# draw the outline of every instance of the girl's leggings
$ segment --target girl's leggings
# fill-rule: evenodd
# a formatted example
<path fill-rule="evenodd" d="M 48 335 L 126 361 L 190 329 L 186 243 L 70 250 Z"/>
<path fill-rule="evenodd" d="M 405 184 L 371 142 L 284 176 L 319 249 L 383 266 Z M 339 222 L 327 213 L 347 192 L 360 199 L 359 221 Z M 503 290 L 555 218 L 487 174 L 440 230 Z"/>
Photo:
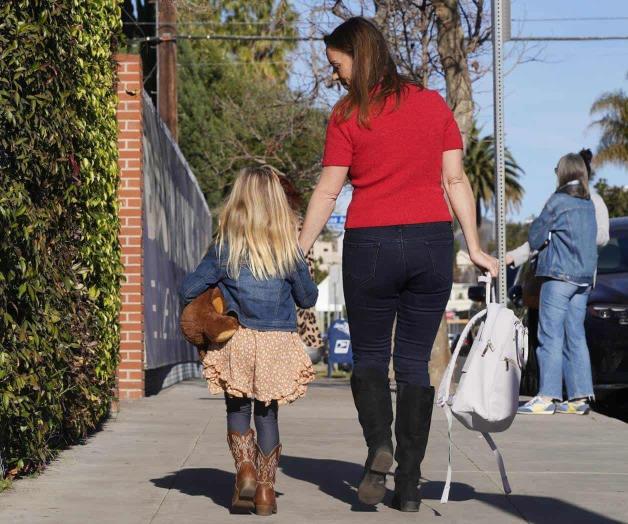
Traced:
<path fill-rule="evenodd" d="M 254 402 L 254 419 L 257 432 L 257 443 L 262 452 L 267 455 L 279 444 L 278 415 L 278 406 L 276 400 L 267 406 L 257 400 L 253 401 L 248 398 L 241 398 L 225 395 L 227 414 L 227 425 L 228 431 L 243 434 L 250 428 L 251 417 L 252 413 L 252 405 Z"/>

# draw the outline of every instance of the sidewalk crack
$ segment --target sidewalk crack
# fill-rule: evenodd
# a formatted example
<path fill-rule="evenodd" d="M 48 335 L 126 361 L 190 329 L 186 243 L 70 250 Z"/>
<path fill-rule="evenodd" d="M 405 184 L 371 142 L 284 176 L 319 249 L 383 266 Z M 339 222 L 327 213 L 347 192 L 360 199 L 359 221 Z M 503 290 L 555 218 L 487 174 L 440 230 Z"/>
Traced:
<path fill-rule="evenodd" d="M 171 491 L 176 483 L 180 472 L 185 466 L 191 456 L 195 450 L 201 437 L 205 432 L 207 428 L 212 420 L 212 417 L 209 417 L 206 423 L 201 432 L 197 436 L 191 448 L 179 466 L 173 478 L 171 483 L 168 487 L 166 492 L 162 498 L 157 508 L 150 519 L 149 524 L 152 524 L 162 507 L 168 495 Z"/>

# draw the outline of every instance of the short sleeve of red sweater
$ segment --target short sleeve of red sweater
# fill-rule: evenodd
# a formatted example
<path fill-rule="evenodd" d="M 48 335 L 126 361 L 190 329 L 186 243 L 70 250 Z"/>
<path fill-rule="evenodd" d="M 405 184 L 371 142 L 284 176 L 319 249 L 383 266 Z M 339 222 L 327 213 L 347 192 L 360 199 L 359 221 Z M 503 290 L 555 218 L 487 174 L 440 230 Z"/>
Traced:
<path fill-rule="evenodd" d="M 450 150 L 463 149 L 463 142 L 459 128 L 454 118 L 453 113 L 444 100 L 438 95 L 443 104 L 444 108 L 443 110 L 447 113 L 443 139 L 443 152 Z"/>
<path fill-rule="evenodd" d="M 327 128 L 325 144 L 322 165 L 324 166 L 344 166 L 351 167 L 353 156 L 353 147 L 347 127 L 332 115 L 329 120 Z"/>

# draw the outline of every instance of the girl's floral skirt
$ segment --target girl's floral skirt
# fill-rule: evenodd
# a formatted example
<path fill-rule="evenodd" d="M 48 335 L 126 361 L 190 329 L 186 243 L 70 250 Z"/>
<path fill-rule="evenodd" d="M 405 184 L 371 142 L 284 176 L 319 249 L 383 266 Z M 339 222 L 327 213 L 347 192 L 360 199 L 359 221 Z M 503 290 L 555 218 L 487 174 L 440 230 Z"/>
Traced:
<path fill-rule="evenodd" d="M 305 395 L 309 383 L 314 380 L 315 375 L 311 361 L 305 350 L 304 344 L 297 333 L 277 331 L 261 331 L 240 327 L 229 341 L 210 346 L 208 350 L 200 355 L 203 367 L 203 374 L 208 383 L 209 393 L 216 394 L 225 392 L 231 396 L 254 398 L 267 404 L 274 400 L 281 404 L 290 403 Z"/>

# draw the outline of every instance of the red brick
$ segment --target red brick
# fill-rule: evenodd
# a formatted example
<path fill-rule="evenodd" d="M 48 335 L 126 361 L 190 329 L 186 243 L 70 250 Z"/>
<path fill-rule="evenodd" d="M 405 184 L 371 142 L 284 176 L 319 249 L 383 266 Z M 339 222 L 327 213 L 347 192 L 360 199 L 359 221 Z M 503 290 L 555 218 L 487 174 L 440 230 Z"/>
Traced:
<path fill-rule="evenodd" d="M 119 71 L 117 74 L 118 82 L 118 86 L 126 87 L 130 84 L 138 84 L 140 76 L 136 73 L 138 72 L 125 70 L 126 71 Z"/>
<path fill-rule="evenodd" d="M 143 320 L 133 321 L 129 321 L 121 319 L 119 323 L 120 324 L 121 332 L 125 333 L 128 331 L 143 331 Z"/>
<path fill-rule="evenodd" d="M 123 289 L 122 287 L 124 294 L 129 294 L 134 293 L 141 294 L 143 290 L 141 285 L 136 284 L 134 285 L 128 284 L 124 284 Z"/>
<path fill-rule="evenodd" d="M 131 361 L 136 360 L 143 361 L 143 347 L 139 344 L 126 341 L 121 341 L 120 344 L 121 351 L 120 352 L 122 358 Z M 134 346 L 129 348 L 126 346 L 130 346 Z"/>
<path fill-rule="evenodd" d="M 123 254 L 126 255 L 141 255 L 142 251 L 141 247 L 129 247 L 124 249 Z"/>
<path fill-rule="evenodd" d="M 120 167 L 125 170 L 141 169 L 141 160 L 138 158 L 123 158 L 125 159 L 121 159 L 123 163 Z M 133 154 L 137 155 L 137 152 Z"/>
<path fill-rule="evenodd" d="M 125 61 L 125 72 L 128 73 L 132 72 L 137 74 L 139 77 L 141 72 L 140 62 L 139 58 L 136 60 L 131 60 Z"/>
<path fill-rule="evenodd" d="M 127 226 L 121 226 L 119 233 L 119 237 L 125 239 L 137 239 L 141 241 L 142 237 L 142 228 L 137 226 L 133 227 Z"/>
<path fill-rule="evenodd" d="M 137 227 L 141 228 L 142 226 L 142 218 L 140 217 L 126 217 L 121 220 L 121 224 L 125 227 L 133 228 Z"/>
<path fill-rule="evenodd" d="M 139 208 L 132 209 L 122 207 L 119 211 L 119 216 L 122 217 L 141 217 L 141 209 Z"/>
<path fill-rule="evenodd" d="M 143 363 L 140 361 L 131 361 L 123 360 L 120 364 L 118 369 L 121 370 L 143 370 Z"/>
<path fill-rule="evenodd" d="M 141 314 L 142 312 L 142 308 L 141 304 L 124 304 L 122 308 L 121 313 L 126 314 Z"/>
<path fill-rule="evenodd" d="M 140 388 L 144 385 L 144 381 L 140 378 L 131 379 L 127 379 L 123 376 L 120 376 L 120 385 L 121 387 L 123 383 L 127 388 L 131 389 L 135 389 Z"/>
<path fill-rule="evenodd" d="M 123 371 L 120 375 L 120 380 L 123 381 L 142 380 L 144 377 L 144 372 L 142 368 L 137 370 L 127 370 Z"/>
<path fill-rule="evenodd" d="M 118 191 L 118 197 L 121 198 L 132 198 L 141 197 L 141 192 L 139 189 L 133 188 L 119 188 Z"/>
<path fill-rule="evenodd" d="M 122 291 L 122 300 L 123 304 L 141 304 L 142 302 L 142 293 L 132 293 L 126 292 L 123 288 Z"/>
<path fill-rule="evenodd" d="M 130 177 L 121 178 L 120 185 L 119 187 L 125 190 L 130 190 L 141 191 L 142 181 L 134 176 Z"/>
<path fill-rule="evenodd" d="M 122 203 L 125 207 L 130 208 L 137 209 L 141 209 L 142 199 L 137 196 L 137 195 L 133 197 L 122 198 Z"/>
<path fill-rule="evenodd" d="M 117 106 L 118 110 L 121 111 L 131 113 L 128 117 L 124 116 L 119 117 L 120 120 L 137 120 L 141 119 L 141 109 L 140 100 L 135 97 L 128 97 L 127 95 L 127 99 L 119 99 Z"/>
<path fill-rule="evenodd" d="M 142 177 L 141 167 L 127 168 L 126 167 L 121 170 L 121 182 L 127 182 L 141 181 Z M 129 162 L 126 158 L 123 162 Z M 138 188 L 139 190 L 139 185 Z"/>
<path fill-rule="evenodd" d="M 142 136 L 141 132 L 139 130 L 122 130 L 118 132 L 118 140 L 135 140 L 139 142 L 141 140 Z"/>
<path fill-rule="evenodd" d="M 140 156 L 139 151 L 132 151 L 124 150 L 124 149 L 119 151 L 119 159 L 126 160 L 124 159 L 134 160 L 138 160 Z M 124 167 L 132 167 L 127 164 L 128 165 Z"/>
<path fill-rule="evenodd" d="M 142 304 L 142 297 L 140 296 L 136 296 L 125 294 L 122 298 L 123 305 L 124 304 Z"/>
<path fill-rule="evenodd" d="M 141 133 L 142 129 L 141 124 L 139 120 L 125 120 L 121 122 L 122 126 L 123 131 L 137 131 Z"/>
<path fill-rule="evenodd" d="M 123 107 L 118 107 L 116 115 L 118 122 L 126 122 L 124 121 L 138 122 L 139 124 L 141 117 L 141 113 L 137 110 L 128 110 L 121 108 Z M 123 106 L 126 107 L 126 102 Z"/>
<path fill-rule="evenodd" d="M 140 313 L 130 313 L 128 312 L 124 314 L 124 318 L 123 320 L 127 322 L 142 322 L 142 324 L 144 320 L 144 316 Z"/>
<path fill-rule="evenodd" d="M 123 263 L 125 266 L 132 267 L 141 266 L 142 262 L 142 257 L 137 255 L 123 255 Z"/>
<path fill-rule="evenodd" d="M 123 250 L 127 248 L 137 247 L 141 247 L 141 239 L 140 237 L 132 236 L 126 236 L 124 237 L 120 237 L 120 243 L 122 247 Z"/>

